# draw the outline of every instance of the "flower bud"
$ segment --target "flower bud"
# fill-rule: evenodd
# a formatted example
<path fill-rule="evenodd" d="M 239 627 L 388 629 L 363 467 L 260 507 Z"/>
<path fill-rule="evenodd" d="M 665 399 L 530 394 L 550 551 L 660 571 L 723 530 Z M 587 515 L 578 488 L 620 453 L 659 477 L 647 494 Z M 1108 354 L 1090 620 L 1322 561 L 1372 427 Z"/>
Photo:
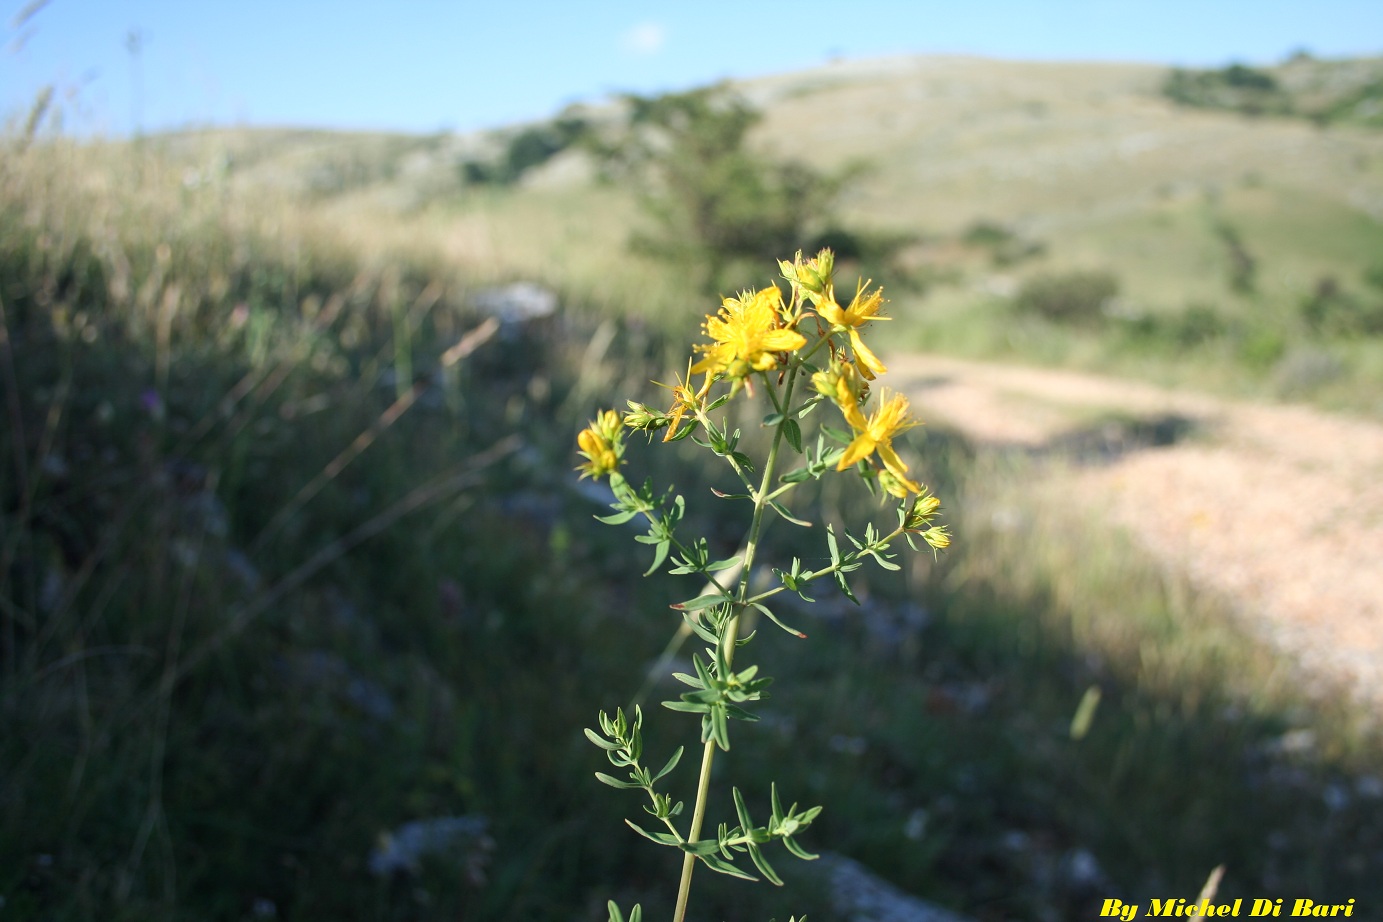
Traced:
<path fill-rule="evenodd" d="M 937 497 L 929 493 L 923 493 L 917 497 L 908 512 L 904 523 L 905 531 L 920 531 L 929 524 L 930 519 L 939 510 L 941 503 Z"/>
<path fill-rule="evenodd" d="M 946 549 L 950 545 L 951 537 L 945 526 L 935 526 L 922 533 L 921 537 L 930 545 L 935 549 L 939 550 Z"/>
<path fill-rule="evenodd" d="M 640 431 L 656 431 L 667 427 L 671 421 L 669 416 L 662 413 L 641 403 L 630 400 L 626 402 L 631 410 L 624 415 L 623 422 L 626 427 Z"/>

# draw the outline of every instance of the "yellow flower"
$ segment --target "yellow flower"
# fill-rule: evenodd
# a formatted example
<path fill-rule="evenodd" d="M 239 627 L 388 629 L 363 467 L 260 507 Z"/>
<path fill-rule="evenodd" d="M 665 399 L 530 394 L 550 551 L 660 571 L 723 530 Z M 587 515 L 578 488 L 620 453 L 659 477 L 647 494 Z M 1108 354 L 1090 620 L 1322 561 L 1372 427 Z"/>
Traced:
<path fill-rule="evenodd" d="M 881 361 L 864 344 L 859 334 L 859 328 L 869 321 L 892 319 L 877 315 L 883 304 L 882 289 L 867 290 L 864 282 L 857 287 L 857 293 L 848 308 L 841 308 L 834 298 L 824 299 L 818 307 L 819 315 L 837 331 L 848 331 L 852 348 L 862 374 L 871 380 L 887 370 Z"/>
<path fill-rule="evenodd" d="M 675 438 L 684 415 L 689 410 L 695 414 L 711 384 L 711 375 L 708 374 L 705 382 L 699 392 L 693 390 L 690 381 L 693 371 L 690 359 L 686 379 L 680 379 L 673 385 L 657 384 L 661 387 L 666 387 L 673 391 L 674 404 L 668 411 L 669 428 L 663 439 L 664 443 Z"/>
<path fill-rule="evenodd" d="M 856 437 L 850 444 L 838 463 L 837 470 L 844 470 L 877 453 L 887 471 L 895 478 L 898 488 L 915 493 L 921 492 L 921 485 L 907 478 L 908 469 L 892 448 L 892 439 L 902 432 L 919 424 L 908 416 L 909 405 L 906 396 L 895 394 L 879 407 L 866 419 L 856 406 L 845 410 L 846 419 L 856 432 Z"/>
<path fill-rule="evenodd" d="M 743 379 L 753 372 L 770 370 L 778 363 L 776 353 L 794 351 L 806 344 L 806 338 L 794 330 L 777 327 L 777 316 L 782 304 L 781 292 L 774 285 L 757 292 L 745 293 L 739 298 L 726 298 L 718 315 L 708 316 L 703 328 L 714 343 L 694 347 L 705 356 L 690 368 L 690 373 L 725 373 L 736 379 Z"/>
<path fill-rule="evenodd" d="M 858 412 L 859 403 L 867 397 L 869 390 L 868 382 L 863 379 L 853 363 L 832 356 L 827 369 L 815 373 L 810 380 L 818 393 L 832 400 L 848 418 L 852 411 Z"/>
<path fill-rule="evenodd" d="M 577 439 L 580 454 L 589 460 L 575 468 L 582 473 L 582 479 L 588 476 L 596 478 L 613 473 L 618 467 L 622 453 L 622 419 L 615 410 L 606 410 L 597 415 L 597 419 L 579 433 Z"/>

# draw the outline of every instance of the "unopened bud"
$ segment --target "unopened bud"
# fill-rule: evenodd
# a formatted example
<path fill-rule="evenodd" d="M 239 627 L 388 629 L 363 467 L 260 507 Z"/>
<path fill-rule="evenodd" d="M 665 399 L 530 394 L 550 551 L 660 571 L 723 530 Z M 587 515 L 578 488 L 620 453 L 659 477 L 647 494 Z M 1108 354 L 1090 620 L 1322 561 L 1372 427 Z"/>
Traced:
<path fill-rule="evenodd" d="M 657 431 L 669 425 L 670 417 L 659 411 L 637 402 L 630 400 L 626 402 L 631 410 L 624 415 L 623 422 L 626 427 L 641 431 Z"/>

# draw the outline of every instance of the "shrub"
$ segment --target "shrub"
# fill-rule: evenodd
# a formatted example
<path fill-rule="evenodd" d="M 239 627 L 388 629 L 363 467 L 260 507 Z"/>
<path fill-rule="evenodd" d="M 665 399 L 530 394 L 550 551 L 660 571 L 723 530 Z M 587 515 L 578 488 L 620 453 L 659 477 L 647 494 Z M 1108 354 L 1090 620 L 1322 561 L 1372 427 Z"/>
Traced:
<path fill-rule="evenodd" d="M 1341 336 L 1376 335 L 1383 334 L 1383 302 L 1358 296 L 1344 288 L 1334 277 L 1329 275 L 1320 277 L 1313 293 L 1302 303 L 1301 314 L 1308 326 L 1317 334 Z"/>
<path fill-rule="evenodd" d="M 1290 114 L 1293 110 L 1292 100 L 1271 74 L 1240 64 L 1232 64 L 1224 68 L 1215 70 L 1196 70 L 1174 69 L 1166 78 L 1162 87 L 1162 95 L 1179 104 L 1193 107 L 1229 110 L 1251 115 Z"/>
<path fill-rule="evenodd" d="M 1024 283 L 1016 298 L 1016 307 L 1021 311 L 1035 313 L 1055 322 L 1078 324 L 1092 324 L 1103 318 L 1105 306 L 1119 293 L 1119 280 L 1111 272 L 1101 271 L 1076 271 L 1056 274 L 1046 273 L 1033 276 Z"/>
<path fill-rule="evenodd" d="M 829 218 L 830 205 L 854 169 L 827 176 L 801 163 L 772 161 L 748 149 L 748 131 L 761 120 L 761 113 L 720 85 L 654 97 L 626 96 L 630 109 L 627 135 L 602 147 L 593 143 L 608 173 L 626 175 L 638 188 L 643 209 L 653 222 L 653 229 L 637 234 L 631 242 L 634 250 L 682 264 L 709 291 L 722 290 L 744 266 L 757 265 L 811 245 L 814 225 Z"/>
<path fill-rule="evenodd" d="M 1006 226 L 987 220 L 979 220 L 970 225 L 963 234 L 961 239 L 966 245 L 988 250 L 993 264 L 998 267 L 1006 267 L 1027 259 L 1043 255 L 1047 249 L 1042 242 L 1024 238 Z"/>
<path fill-rule="evenodd" d="M 584 119 L 572 115 L 525 128 L 509 138 L 501 155 L 492 161 L 474 160 L 463 163 L 461 168 L 464 181 L 473 184 L 508 185 L 517 182 L 525 173 L 545 163 L 553 157 L 577 143 L 587 135 L 590 127 Z"/>

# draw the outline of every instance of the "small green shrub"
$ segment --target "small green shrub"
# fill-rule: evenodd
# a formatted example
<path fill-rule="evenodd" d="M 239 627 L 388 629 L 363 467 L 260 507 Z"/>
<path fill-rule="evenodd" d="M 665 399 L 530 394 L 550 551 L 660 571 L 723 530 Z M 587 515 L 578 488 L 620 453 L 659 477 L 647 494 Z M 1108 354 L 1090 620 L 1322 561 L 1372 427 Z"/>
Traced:
<path fill-rule="evenodd" d="M 1318 281 L 1313 293 L 1302 302 L 1301 317 L 1314 332 L 1328 336 L 1366 336 L 1383 334 L 1383 301 L 1359 296 L 1346 289 L 1332 276 L 1323 276 Z"/>
<path fill-rule="evenodd" d="M 1291 98 L 1272 75 L 1267 72 L 1236 63 L 1220 69 L 1210 70 L 1174 69 L 1166 78 L 1162 87 L 1163 95 L 1176 103 L 1187 106 L 1235 111 L 1250 115 L 1290 114 L 1293 109 Z"/>
<path fill-rule="evenodd" d="M 1027 259 L 1044 255 L 1047 247 L 1041 242 L 1025 238 L 1004 225 L 989 220 L 979 220 L 970 225 L 962 235 L 962 242 L 973 247 L 988 250 L 993 264 L 998 267 L 1010 266 Z"/>
<path fill-rule="evenodd" d="M 1019 311 L 1037 314 L 1054 322 L 1089 325 L 1103 320 L 1105 306 L 1118 294 L 1120 287 L 1118 278 L 1107 270 L 1062 272 L 1034 275 L 1024 283 L 1017 296 L 1015 303 Z"/>
<path fill-rule="evenodd" d="M 589 132 L 589 124 L 581 117 L 569 116 L 525 128 L 509 138 L 501 155 L 493 160 L 470 160 L 461 165 L 463 179 L 470 184 L 510 185 L 516 182 L 531 170 L 544 164 L 558 154 L 581 141 Z"/>

